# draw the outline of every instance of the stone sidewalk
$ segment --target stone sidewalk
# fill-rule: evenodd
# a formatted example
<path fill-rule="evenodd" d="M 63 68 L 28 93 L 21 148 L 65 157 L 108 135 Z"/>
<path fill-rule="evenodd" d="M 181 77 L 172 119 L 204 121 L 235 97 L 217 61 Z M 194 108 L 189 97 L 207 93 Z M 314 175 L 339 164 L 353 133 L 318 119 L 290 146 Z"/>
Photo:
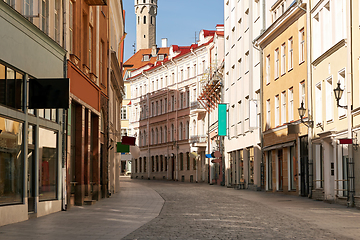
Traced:
<path fill-rule="evenodd" d="M 132 182 L 127 178 L 121 177 L 121 190 L 119 194 L 115 194 L 111 198 L 103 199 L 90 206 L 76 206 L 65 212 L 60 212 L 18 223 L 0 227 L 0 240 L 37 239 L 51 240 L 58 239 L 85 239 L 89 240 L 96 239 L 120 239 L 132 232 L 136 229 L 158 216 L 163 206 L 164 201 L 155 191 L 150 188 L 138 183 Z"/>
<path fill-rule="evenodd" d="M 107 199 L 103 199 L 92 206 L 72 207 L 69 211 L 56 213 L 23 222 L 0 227 L 0 239 L 12 240 L 19 239 L 132 239 L 222 239 L 360 239 L 360 210 L 334 204 L 330 204 L 301 197 L 245 190 L 239 190 L 203 183 L 187 183 L 167 181 L 147 180 L 137 180 L 121 177 L 121 192 Z"/>

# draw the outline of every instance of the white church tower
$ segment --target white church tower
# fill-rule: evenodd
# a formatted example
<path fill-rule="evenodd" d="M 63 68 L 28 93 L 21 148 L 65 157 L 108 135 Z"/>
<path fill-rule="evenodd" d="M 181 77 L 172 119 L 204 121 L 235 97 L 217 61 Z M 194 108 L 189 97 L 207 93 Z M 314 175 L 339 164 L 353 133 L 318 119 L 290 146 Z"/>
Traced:
<path fill-rule="evenodd" d="M 136 27 L 136 50 L 143 49 L 148 49 L 153 47 L 153 45 L 156 45 L 156 26 L 157 4 L 157 0 L 135 0 Z"/>

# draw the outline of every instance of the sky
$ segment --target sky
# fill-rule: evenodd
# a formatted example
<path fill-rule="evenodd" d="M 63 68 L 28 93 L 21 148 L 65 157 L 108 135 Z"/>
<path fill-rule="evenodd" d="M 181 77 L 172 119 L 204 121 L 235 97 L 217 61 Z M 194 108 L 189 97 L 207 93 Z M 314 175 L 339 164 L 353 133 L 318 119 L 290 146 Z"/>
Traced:
<path fill-rule="evenodd" d="M 215 30 L 216 25 L 224 23 L 224 0 L 158 0 L 156 38 L 157 36 L 156 44 L 161 48 L 161 38 L 168 38 L 168 47 L 172 45 L 189 46 L 195 42 L 195 31 L 198 40 L 199 36 L 199 32 L 203 29 L 208 30 Z M 123 6 L 126 12 L 125 15 L 125 31 L 127 35 L 125 39 L 125 61 L 133 55 L 134 51 L 133 45 L 136 40 L 136 21 L 134 5 L 134 0 L 123 0 Z"/>

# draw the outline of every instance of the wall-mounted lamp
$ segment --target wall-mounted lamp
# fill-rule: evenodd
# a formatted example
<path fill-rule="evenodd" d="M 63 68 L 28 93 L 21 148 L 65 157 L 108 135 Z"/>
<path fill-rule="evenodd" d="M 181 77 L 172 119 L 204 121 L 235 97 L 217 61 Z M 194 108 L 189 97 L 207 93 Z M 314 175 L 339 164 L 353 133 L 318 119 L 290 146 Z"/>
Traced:
<path fill-rule="evenodd" d="M 301 119 L 301 122 L 306 126 L 309 128 L 313 128 L 313 121 L 304 121 L 303 118 L 306 112 L 306 108 L 304 106 L 304 102 L 301 102 L 301 105 L 299 109 L 298 107 L 298 112 Z"/>
<path fill-rule="evenodd" d="M 341 85 L 339 81 L 337 84 L 337 88 L 336 88 L 332 91 L 334 91 L 335 98 L 337 102 L 337 107 L 341 107 L 342 108 L 347 109 L 347 106 L 341 106 L 339 103 L 340 100 L 343 94 L 344 90 L 342 89 L 341 89 L 340 85 Z"/>

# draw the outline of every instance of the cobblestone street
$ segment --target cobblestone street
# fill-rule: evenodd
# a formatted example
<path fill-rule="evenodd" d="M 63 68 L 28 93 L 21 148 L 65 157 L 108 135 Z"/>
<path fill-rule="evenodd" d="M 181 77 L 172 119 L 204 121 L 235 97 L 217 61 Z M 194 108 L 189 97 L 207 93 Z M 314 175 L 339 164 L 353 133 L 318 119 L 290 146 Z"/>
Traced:
<path fill-rule="evenodd" d="M 234 189 L 200 183 L 189 183 L 141 180 L 132 180 L 128 178 L 122 178 L 122 191 L 110 198 L 102 200 L 91 206 L 73 207 L 70 211 L 57 213 L 23 222 L 0 227 L 0 239 L 166 239 L 360 239 L 360 211 L 342 206 L 320 202 L 305 198 L 268 193 Z"/>
<path fill-rule="evenodd" d="M 337 205 L 314 201 L 306 198 L 287 196 L 276 194 L 243 190 L 237 190 L 216 186 L 211 186 L 204 184 L 195 184 L 166 182 L 144 181 L 143 185 L 150 186 L 160 194 L 165 200 L 165 204 L 159 216 L 124 238 L 127 239 L 360 239 L 360 211 Z"/>

